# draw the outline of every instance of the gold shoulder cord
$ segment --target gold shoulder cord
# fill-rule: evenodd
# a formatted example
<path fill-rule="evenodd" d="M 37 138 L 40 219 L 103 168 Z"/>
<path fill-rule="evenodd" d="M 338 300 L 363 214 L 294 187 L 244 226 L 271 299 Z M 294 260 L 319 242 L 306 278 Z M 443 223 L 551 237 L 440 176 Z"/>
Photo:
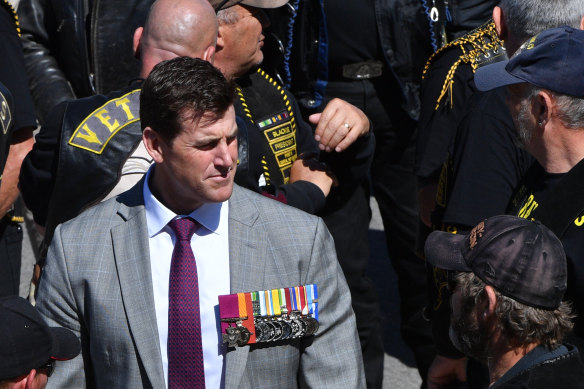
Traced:
<path fill-rule="evenodd" d="M 257 71 L 263 77 L 280 92 L 281 95 L 291 120 L 290 120 L 293 131 L 297 130 L 295 122 L 294 113 L 292 109 L 288 98 L 283 88 L 270 76 L 264 71 L 260 68 L 258 68 Z M 250 121 L 255 124 L 253 117 L 244 96 L 243 91 L 239 86 L 236 86 L 236 92 L 246 114 Z M 265 154 L 262 158 L 261 162 L 264 173 L 264 178 L 267 185 L 270 181 L 270 175 Z"/>
<path fill-rule="evenodd" d="M 7 1 L 9 0 L 0 0 L 0 4 L 10 13 L 14 20 L 15 26 L 19 37 L 21 36 L 21 32 L 19 23 L 18 16 L 12 4 Z"/>
<path fill-rule="evenodd" d="M 479 65 L 479 59 L 484 58 L 488 58 L 492 55 L 498 55 L 500 50 L 504 50 L 503 43 L 498 37 L 496 33 L 494 22 L 491 20 L 467 34 L 451 42 L 439 49 L 430 56 L 423 70 L 422 79 L 424 78 L 434 60 L 441 54 L 452 47 L 458 47 L 462 52 L 460 58 L 453 64 L 448 72 L 434 110 L 438 110 L 441 101 L 448 93 L 450 97 L 450 108 L 452 108 L 454 103 L 452 99 L 453 97 L 452 91 L 454 83 L 453 76 L 461 63 L 470 65 L 474 74 Z"/>

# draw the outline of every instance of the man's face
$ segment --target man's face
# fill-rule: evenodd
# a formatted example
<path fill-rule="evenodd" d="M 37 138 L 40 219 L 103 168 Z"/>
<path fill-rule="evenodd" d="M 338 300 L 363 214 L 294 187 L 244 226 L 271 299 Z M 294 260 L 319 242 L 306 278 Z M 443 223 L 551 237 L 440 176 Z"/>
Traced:
<path fill-rule="evenodd" d="M 253 67 L 259 65 L 263 60 L 263 54 L 261 50 L 264 44 L 263 28 L 269 26 L 269 21 L 266 14 L 262 10 L 258 8 L 242 5 L 234 5 L 233 9 L 237 14 L 238 20 L 234 23 L 220 25 L 220 33 L 223 39 L 224 46 L 222 55 L 224 64 L 228 66 L 231 70 L 227 76 L 232 77 L 239 77 L 243 75 Z"/>
<path fill-rule="evenodd" d="M 477 310 L 474 298 L 467 296 L 462 296 L 461 288 L 457 287 L 451 297 L 451 321 L 449 331 L 449 336 L 455 347 L 464 354 L 479 360 L 485 360 L 487 353 L 488 330 L 477 318 Z"/>
<path fill-rule="evenodd" d="M 168 144 L 161 140 L 162 161 L 155 166 L 156 183 L 160 183 L 156 189 L 162 200 L 170 209 L 177 213 L 188 214 L 205 203 L 213 203 L 222 202 L 231 197 L 238 155 L 237 140 L 237 128 L 233 106 L 232 105 L 222 118 L 216 119 L 207 114 L 195 121 L 186 118 L 182 120 L 180 133 Z"/>

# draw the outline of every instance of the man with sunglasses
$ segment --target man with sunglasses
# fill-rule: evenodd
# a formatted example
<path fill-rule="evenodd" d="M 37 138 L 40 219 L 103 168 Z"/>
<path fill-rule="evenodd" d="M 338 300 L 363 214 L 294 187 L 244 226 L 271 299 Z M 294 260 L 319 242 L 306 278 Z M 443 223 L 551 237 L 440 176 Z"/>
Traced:
<path fill-rule="evenodd" d="M 17 296 L 0 298 L 0 389 L 14 388 L 41 389 L 45 387 L 48 379 L 52 374 L 57 360 L 70 360 L 80 353 L 80 343 L 76 336 L 69 330 L 58 327 L 48 327 L 36 309 L 26 300 Z"/>

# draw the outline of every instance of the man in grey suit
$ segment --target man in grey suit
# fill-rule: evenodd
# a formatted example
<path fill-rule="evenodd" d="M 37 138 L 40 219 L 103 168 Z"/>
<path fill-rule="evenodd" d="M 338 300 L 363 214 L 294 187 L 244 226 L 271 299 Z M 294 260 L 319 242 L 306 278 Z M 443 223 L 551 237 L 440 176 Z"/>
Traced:
<path fill-rule="evenodd" d="M 362 362 L 348 288 L 337 261 L 333 242 L 321 219 L 233 185 L 237 161 L 237 127 L 232 103 L 233 87 L 218 71 L 205 61 L 182 57 L 158 64 L 143 85 L 140 105 L 144 144 L 155 162 L 144 179 L 132 189 L 87 211 L 56 229 L 38 291 L 37 306 L 49 324 L 69 328 L 81 338 L 82 354 L 73 360 L 59 363 L 49 385 L 53 387 L 150 388 L 176 387 L 176 359 L 170 355 L 177 346 L 169 341 L 172 331 L 171 318 L 173 271 L 176 247 L 180 245 L 172 225 L 176 220 L 195 219 L 198 227 L 189 243 L 196 262 L 197 291 L 199 328 L 191 333 L 201 333 L 201 355 L 204 362 L 204 381 L 200 386 L 189 380 L 182 387 L 270 388 L 305 387 L 365 387 Z M 283 341 L 226 348 L 220 344 L 217 295 L 279 288 L 311 283 L 319 285 L 319 329 L 315 335 Z"/>

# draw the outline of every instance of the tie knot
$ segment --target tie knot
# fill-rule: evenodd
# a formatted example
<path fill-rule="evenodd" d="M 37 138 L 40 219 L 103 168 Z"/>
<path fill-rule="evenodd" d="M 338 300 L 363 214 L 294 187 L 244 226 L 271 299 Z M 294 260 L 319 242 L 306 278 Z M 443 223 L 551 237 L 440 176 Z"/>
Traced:
<path fill-rule="evenodd" d="M 190 217 L 175 219 L 171 220 L 168 224 L 175 234 L 177 238 L 177 240 L 182 241 L 190 241 L 192 236 L 198 227 L 198 223 Z"/>

